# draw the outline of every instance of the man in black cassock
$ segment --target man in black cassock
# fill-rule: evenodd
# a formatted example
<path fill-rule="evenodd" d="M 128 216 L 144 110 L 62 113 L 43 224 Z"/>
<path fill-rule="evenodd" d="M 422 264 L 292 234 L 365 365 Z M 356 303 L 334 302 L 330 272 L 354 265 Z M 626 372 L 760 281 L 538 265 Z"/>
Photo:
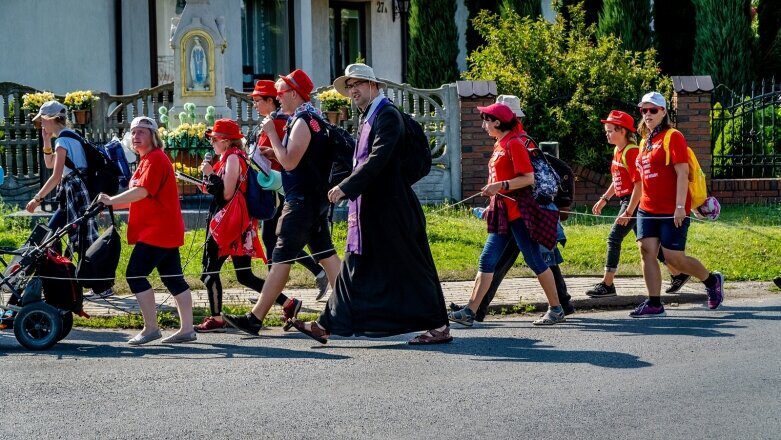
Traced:
<path fill-rule="evenodd" d="M 334 88 L 343 95 L 350 97 L 362 113 L 359 126 L 353 170 L 350 176 L 328 192 L 329 200 L 333 203 L 344 198 L 349 199 L 347 247 L 345 258 L 325 310 L 316 322 L 305 323 L 298 320 L 290 320 L 297 329 L 324 344 L 329 335 L 383 337 L 418 331 L 426 331 L 408 342 L 414 345 L 446 343 L 451 341 L 444 298 L 426 235 L 424 214 L 417 197 L 403 175 L 400 166 L 406 151 L 406 132 L 401 113 L 383 94 L 384 83 L 377 79 L 372 68 L 364 64 L 350 64 L 343 75 L 334 81 Z"/>

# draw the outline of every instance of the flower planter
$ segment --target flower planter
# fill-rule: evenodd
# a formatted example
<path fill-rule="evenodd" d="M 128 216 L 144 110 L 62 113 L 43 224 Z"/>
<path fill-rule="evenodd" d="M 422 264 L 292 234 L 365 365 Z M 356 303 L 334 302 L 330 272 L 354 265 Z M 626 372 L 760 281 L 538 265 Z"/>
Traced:
<path fill-rule="evenodd" d="M 89 123 L 91 118 L 91 110 L 80 109 L 78 110 L 73 110 L 72 112 L 74 116 L 76 124 L 81 125 L 85 125 Z"/>
<path fill-rule="evenodd" d="M 339 122 L 339 118 L 340 114 L 339 111 L 326 111 L 325 113 L 329 122 L 333 124 L 337 124 Z"/>
<path fill-rule="evenodd" d="M 345 121 L 349 119 L 349 109 L 346 107 L 341 107 L 339 111 L 339 120 L 341 121 Z"/>

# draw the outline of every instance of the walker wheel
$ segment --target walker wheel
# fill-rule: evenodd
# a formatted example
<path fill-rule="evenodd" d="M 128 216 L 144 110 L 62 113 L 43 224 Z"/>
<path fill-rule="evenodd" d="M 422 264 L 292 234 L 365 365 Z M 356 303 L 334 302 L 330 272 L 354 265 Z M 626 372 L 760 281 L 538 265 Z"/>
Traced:
<path fill-rule="evenodd" d="M 63 318 L 58 309 L 50 305 L 43 302 L 37 302 L 23 307 L 14 320 L 14 332 L 17 340 L 21 345 L 30 350 L 46 350 L 55 344 L 61 338 L 63 327 Z"/>
<path fill-rule="evenodd" d="M 62 323 L 63 321 L 62 329 L 60 332 L 60 336 L 58 337 L 58 341 L 63 339 L 68 336 L 68 335 L 72 329 L 74 320 L 73 313 L 69 311 L 62 315 Z"/>

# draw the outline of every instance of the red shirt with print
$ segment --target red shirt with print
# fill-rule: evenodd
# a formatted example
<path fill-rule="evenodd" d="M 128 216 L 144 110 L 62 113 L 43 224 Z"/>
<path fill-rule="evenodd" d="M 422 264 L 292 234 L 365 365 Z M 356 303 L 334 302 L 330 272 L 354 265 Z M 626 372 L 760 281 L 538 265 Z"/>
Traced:
<path fill-rule="evenodd" d="M 632 194 L 634 187 L 634 183 L 640 181 L 641 177 L 636 164 L 637 157 L 640 149 L 636 148 L 627 149 L 629 145 L 620 150 L 615 149 L 611 165 L 611 173 L 616 197 L 623 197 Z M 626 166 L 623 161 L 623 154 L 626 149 Z"/>
<path fill-rule="evenodd" d="M 666 153 L 662 143 L 668 130 L 663 130 L 652 139 L 650 149 L 644 147 L 637 159 L 637 166 L 641 176 L 643 193 L 640 201 L 639 208 L 646 212 L 656 214 L 673 214 L 676 208 L 677 175 L 673 165 L 682 163 L 688 164 L 687 142 L 681 133 L 676 131 L 672 134 L 669 145 L 670 153 L 670 163 L 666 165 Z M 687 191 L 685 206 L 685 211 L 690 213 L 691 203 L 691 198 Z"/>
<path fill-rule="evenodd" d="M 519 175 L 524 174 L 533 173 L 533 167 L 531 163 L 527 149 L 521 140 L 512 133 L 511 133 L 495 143 L 493 154 L 489 162 L 489 183 L 513 179 Z M 514 200 L 507 198 L 501 197 L 507 208 L 508 218 L 510 222 L 520 218 L 522 216 L 517 204 Z M 504 194 L 513 192 L 500 190 L 499 192 Z"/>
<path fill-rule="evenodd" d="M 129 183 L 129 188 L 142 187 L 147 190 L 148 195 L 143 199 L 130 204 L 127 232 L 128 244 L 134 244 L 138 242 L 163 248 L 178 248 L 184 244 L 184 224 L 179 201 L 179 196 L 173 166 L 165 152 L 159 148 L 154 148 L 140 159 L 137 167 Z"/>

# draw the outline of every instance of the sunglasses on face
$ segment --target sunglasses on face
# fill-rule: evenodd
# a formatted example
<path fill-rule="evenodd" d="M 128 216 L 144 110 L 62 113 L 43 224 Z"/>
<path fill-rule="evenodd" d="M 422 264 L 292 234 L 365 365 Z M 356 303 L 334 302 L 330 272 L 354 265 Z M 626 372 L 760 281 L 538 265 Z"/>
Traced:
<path fill-rule="evenodd" d="M 641 108 L 640 111 L 642 114 L 646 114 L 649 113 L 653 115 L 656 115 L 660 110 L 661 109 L 655 107 L 653 108 Z"/>
<path fill-rule="evenodd" d="M 293 89 L 286 89 L 282 90 L 279 90 L 277 93 L 277 98 L 279 98 L 283 96 L 285 94 L 289 92 L 293 91 Z"/>
<path fill-rule="evenodd" d="M 350 84 L 346 84 L 345 86 L 345 90 L 349 91 L 364 84 L 368 82 L 369 81 L 363 80 L 358 80 Z"/>

